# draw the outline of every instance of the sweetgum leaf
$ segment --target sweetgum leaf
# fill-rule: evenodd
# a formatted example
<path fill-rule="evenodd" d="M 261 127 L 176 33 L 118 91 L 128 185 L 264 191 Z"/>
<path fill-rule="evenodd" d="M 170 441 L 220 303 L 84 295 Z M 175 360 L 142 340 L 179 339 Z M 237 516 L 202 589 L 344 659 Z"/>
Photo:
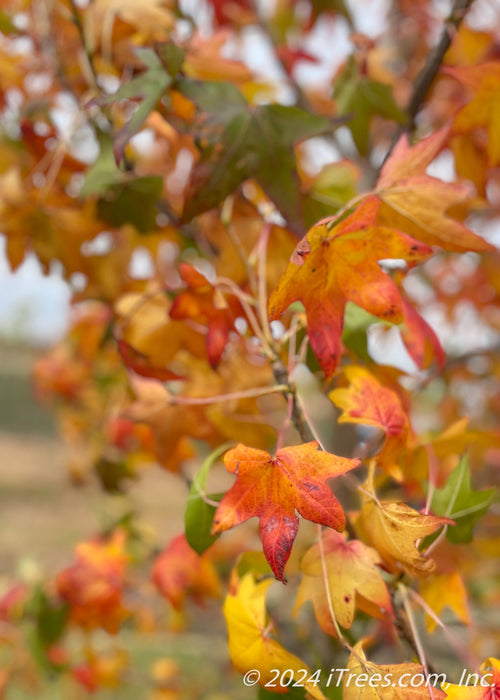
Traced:
<path fill-rule="evenodd" d="M 121 170 L 117 165 L 113 153 L 113 144 L 109 135 L 101 132 L 97 134 L 100 146 L 100 151 L 97 160 L 88 171 L 80 193 L 81 197 L 85 198 L 92 194 L 98 194 L 99 198 L 97 206 L 98 213 L 101 218 L 114 226 L 120 226 L 127 223 L 133 224 L 140 233 L 146 233 L 155 228 L 157 211 L 156 204 L 160 197 L 163 186 L 163 178 L 156 176 L 145 176 L 137 177 L 134 173 Z"/>
<path fill-rule="evenodd" d="M 285 582 L 284 569 L 297 533 L 299 521 L 297 513 L 308 520 L 341 530 L 345 527 L 345 516 L 341 506 L 326 483 L 328 479 L 338 476 L 357 466 L 360 461 L 343 458 L 319 450 L 317 441 L 279 449 L 274 457 L 266 452 L 240 444 L 225 455 L 224 462 L 228 471 L 237 474 L 237 480 L 223 498 L 215 515 L 212 534 L 218 534 L 252 518 L 258 516 L 264 553 L 275 575 L 280 581 Z"/>
<path fill-rule="evenodd" d="M 334 217 L 318 222 L 299 243 L 290 259 L 288 266 L 269 300 L 269 320 L 275 320 L 294 302 L 299 300 L 304 304 L 307 314 L 307 328 L 311 345 L 326 375 L 331 377 L 339 362 L 342 350 L 341 339 L 344 321 L 344 311 L 347 301 L 353 301 L 370 313 L 383 319 L 398 323 L 402 321 L 404 316 L 403 300 L 399 290 L 391 278 L 380 269 L 379 261 L 387 258 L 405 259 L 409 268 L 431 256 L 432 249 L 416 241 L 400 231 L 388 226 L 379 225 L 377 218 L 380 204 L 377 198 L 370 195 L 350 215 L 340 221 Z"/>
<path fill-rule="evenodd" d="M 255 178 L 292 227 L 299 231 L 303 229 L 303 217 L 300 184 L 293 147 L 299 142 L 332 129 L 332 123 L 328 118 L 312 114 L 295 107 L 279 105 L 261 105 L 252 109 L 235 86 L 227 83 L 211 82 L 199 82 L 188 80 L 179 83 L 179 90 L 197 105 L 201 113 L 199 146 L 201 150 L 201 159 L 194 167 L 189 185 L 182 220 L 188 221 L 197 215 L 216 206 L 246 179 Z"/>
<path fill-rule="evenodd" d="M 374 81 L 361 74 L 360 70 L 352 56 L 343 70 L 337 78 L 334 87 L 334 94 L 337 104 L 338 115 L 350 116 L 347 124 L 357 148 L 361 154 L 366 154 L 369 145 L 370 123 L 373 116 L 379 115 L 403 125 L 408 117 L 394 102 L 390 85 Z"/>
<path fill-rule="evenodd" d="M 495 493 L 495 489 L 476 491 L 472 490 L 468 457 L 464 455 L 449 477 L 445 487 L 434 491 L 431 503 L 431 509 L 434 513 L 448 517 L 455 521 L 455 525 L 449 525 L 446 533 L 448 541 L 455 543 L 470 542 L 473 537 L 473 529 L 478 520 L 487 512 Z"/>
<path fill-rule="evenodd" d="M 185 536 L 190 546 L 200 555 L 214 543 L 219 536 L 210 533 L 216 509 L 214 505 L 206 502 L 203 497 L 205 493 L 205 487 L 210 469 L 217 460 L 231 445 L 224 444 L 212 452 L 205 460 L 192 482 L 187 502 L 185 514 Z M 220 500 L 223 496 L 210 494 L 210 500 Z"/>
<path fill-rule="evenodd" d="M 172 45 L 160 44 L 156 52 L 150 48 L 141 47 L 136 49 L 136 53 L 146 66 L 146 70 L 138 76 L 122 86 L 118 91 L 107 97 L 98 99 L 93 102 L 102 106 L 108 105 L 121 100 L 140 98 L 140 103 L 125 126 L 118 133 L 114 141 L 114 155 L 118 162 L 122 159 L 126 145 L 132 136 L 139 131 L 147 118 L 173 80 L 183 62 L 184 54 L 179 48 Z"/>

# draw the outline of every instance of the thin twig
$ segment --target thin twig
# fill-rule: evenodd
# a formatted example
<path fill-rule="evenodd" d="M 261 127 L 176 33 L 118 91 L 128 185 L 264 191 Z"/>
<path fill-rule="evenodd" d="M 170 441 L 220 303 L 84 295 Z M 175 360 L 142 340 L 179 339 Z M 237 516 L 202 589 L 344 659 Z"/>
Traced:
<path fill-rule="evenodd" d="M 97 92 L 99 92 L 98 77 L 94 64 L 92 54 L 88 46 L 81 18 L 79 9 L 76 4 L 75 0 L 68 0 L 72 11 L 72 20 L 78 32 L 85 60 L 93 85 Z"/>
<path fill-rule="evenodd" d="M 289 391 L 289 387 L 285 384 L 277 385 L 246 390 L 224 394 L 208 396 L 209 397 L 194 397 L 169 395 L 166 403 L 170 405 L 209 405 L 213 403 L 243 399 L 248 398 L 255 398 L 275 393 L 285 393 Z"/>
<path fill-rule="evenodd" d="M 453 634 L 451 632 L 422 597 L 422 596 L 412 589 L 408 588 L 408 593 L 415 601 L 434 621 L 440 628 L 459 657 L 461 657 L 468 666 L 478 671 L 480 661 L 471 652 L 468 645 L 464 644 Z"/>

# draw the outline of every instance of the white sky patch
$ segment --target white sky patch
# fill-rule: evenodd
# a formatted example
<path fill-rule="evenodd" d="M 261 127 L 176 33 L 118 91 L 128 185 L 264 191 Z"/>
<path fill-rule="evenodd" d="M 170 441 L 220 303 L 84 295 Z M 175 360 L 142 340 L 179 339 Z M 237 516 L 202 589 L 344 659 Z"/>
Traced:
<path fill-rule="evenodd" d="M 24 261 L 15 272 L 11 271 L 6 259 L 5 250 L 5 237 L 1 234 L 0 239 L 0 335 L 8 339 L 42 345 L 52 344 L 61 338 L 66 331 L 69 319 L 70 290 L 58 271 L 54 270 L 48 275 L 43 274 L 40 264 L 33 255 L 28 255 Z"/>

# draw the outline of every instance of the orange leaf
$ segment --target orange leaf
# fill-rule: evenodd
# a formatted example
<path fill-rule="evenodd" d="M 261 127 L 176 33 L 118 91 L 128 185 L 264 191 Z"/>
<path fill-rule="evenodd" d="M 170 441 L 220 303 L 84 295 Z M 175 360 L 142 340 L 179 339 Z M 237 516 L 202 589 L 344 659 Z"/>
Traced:
<path fill-rule="evenodd" d="M 366 369 L 360 366 L 348 366 L 343 373 L 350 385 L 345 388 L 337 388 L 330 393 L 329 397 L 336 406 L 344 410 L 338 421 L 356 423 L 377 427 L 385 433 L 385 441 L 377 461 L 380 466 L 388 471 L 396 478 L 401 478 L 401 469 L 398 463 L 398 456 L 405 445 L 410 431 L 409 420 L 400 398 L 396 391 L 384 386 Z"/>
<path fill-rule="evenodd" d="M 376 189 L 376 194 L 382 202 L 379 213 L 379 219 L 382 224 L 394 226 L 411 236 L 430 245 L 436 245 L 452 251 L 494 251 L 494 247 L 472 232 L 462 223 L 452 218 L 449 212 L 451 207 L 464 204 L 470 197 L 469 189 L 462 184 L 445 182 L 426 174 L 426 169 L 446 145 L 449 133 L 447 129 L 441 129 L 411 147 L 406 135 L 401 137 L 383 168 Z"/>
<path fill-rule="evenodd" d="M 124 340 L 117 340 L 118 348 L 124 363 L 128 367 L 141 376 L 165 381 L 180 379 L 181 377 L 172 371 L 165 367 L 158 367 L 151 364 L 147 356 L 136 349 Z"/>
<path fill-rule="evenodd" d="M 408 418 L 398 395 L 393 391 L 385 387 L 366 369 L 360 366 L 349 366 L 344 371 L 345 376 L 349 381 L 349 387 L 335 389 L 329 395 L 334 404 L 345 411 L 339 418 L 339 422 L 349 422 L 375 426 L 381 428 L 388 437 L 400 437 L 408 431 Z"/>
<path fill-rule="evenodd" d="M 464 84 L 473 88 L 474 95 L 470 102 L 463 107 L 458 113 L 453 124 L 453 133 L 460 133 L 468 132 L 474 129 L 483 128 L 487 130 L 488 136 L 486 148 L 489 159 L 489 164 L 493 167 L 500 165 L 500 138 L 498 128 L 498 120 L 500 116 L 500 65 L 496 62 L 488 62 L 479 65 L 466 67 L 449 67 L 445 69 L 446 73 L 452 76 Z"/>
<path fill-rule="evenodd" d="M 299 521 L 296 511 L 305 518 L 314 522 L 326 525 L 340 531 L 345 527 L 344 511 L 326 483 L 327 479 L 341 475 L 359 464 L 359 460 L 346 459 L 318 450 L 318 443 L 312 442 L 297 446 L 287 447 L 277 451 L 274 457 L 264 451 L 240 445 L 226 453 L 224 459 L 225 467 L 239 478 L 222 499 L 215 515 L 212 533 L 217 534 L 233 527 L 255 516 L 259 519 L 264 554 L 277 578 L 285 583 L 283 572 L 297 533 Z"/>
<path fill-rule="evenodd" d="M 206 553 L 199 556 L 188 544 L 184 534 L 181 534 L 173 539 L 161 554 L 155 560 L 152 575 L 152 580 L 162 595 L 168 599 L 176 610 L 182 609 L 186 595 L 192 596 L 196 602 L 200 603 L 205 597 L 217 597 L 220 592 L 219 578 L 213 565 Z"/>
<path fill-rule="evenodd" d="M 179 267 L 179 273 L 184 282 L 188 285 L 188 289 L 180 293 L 175 299 L 170 310 L 170 318 L 178 320 L 191 319 L 199 323 L 207 325 L 206 348 L 208 359 L 212 367 L 216 367 L 219 363 L 227 343 L 230 331 L 234 326 L 234 322 L 237 317 L 243 315 L 239 302 L 233 297 L 225 298 L 220 291 L 215 287 L 199 272 L 195 268 L 183 263 Z"/>
<path fill-rule="evenodd" d="M 59 595 L 68 603 L 72 620 L 78 625 L 86 629 L 101 627 L 112 633 L 116 633 L 127 612 L 122 603 L 122 595 L 125 584 L 125 570 L 129 558 L 125 551 L 125 532 L 118 530 L 106 541 L 99 540 L 78 544 L 76 551 L 76 563 L 62 571 L 57 578 L 56 584 Z"/>
<path fill-rule="evenodd" d="M 392 606 L 389 592 L 377 566 L 381 559 L 376 551 L 368 547 L 358 540 L 347 541 L 345 534 L 326 529 L 323 534 L 323 545 L 330 597 L 337 621 L 345 628 L 351 628 L 356 606 L 368 614 L 380 617 L 387 614 L 392 615 Z M 301 563 L 302 577 L 298 592 L 295 607 L 295 611 L 307 600 L 312 600 L 317 621 L 326 633 L 335 634 L 329 611 L 319 544 L 316 544 L 307 551 Z"/>
<path fill-rule="evenodd" d="M 324 220 L 315 225 L 298 245 L 283 276 L 271 296 L 269 305 L 270 320 L 275 320 L 293 301 L 302 300 L 307 312 L 307 325 L 310 342 L 326 375 L 331 376 L 339 362 L 341 350 L 341 339 L 345 305 L 348 300 L 354 302 L 374 315 L 397 323 L 403 321 L 403 303 L 399 290 L 390 277 L 380 269 L 379 260 L 391 258 L 404 259 L 412 266 L 428 258 L 433 253 L 429 247 L 417 242 L 405 234 L 387 226 L 377 224 L 376 219 L 380 203 L 376 197 L 367 197 L 352 214 L 337 224 L 334 218 Z"/>

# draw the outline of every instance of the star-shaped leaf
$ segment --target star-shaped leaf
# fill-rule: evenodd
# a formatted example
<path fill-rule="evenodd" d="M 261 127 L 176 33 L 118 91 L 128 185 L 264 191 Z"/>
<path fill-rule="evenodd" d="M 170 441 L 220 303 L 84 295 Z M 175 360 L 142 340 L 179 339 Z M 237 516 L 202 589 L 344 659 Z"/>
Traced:
<path fill-rule="evenodd" d="M 283 276 L 271 296 L 269 303 L 270 320 L 274 320 L 293 302 L 299 300 L 304 304 L 307 314 L 307 326 L 311 345 L 326 375 L 331 376 L 337 367 L 340 357 L 344 311 L 347 301 L 352 301 L 377 317 L 397 323 L 402 322 L 404 315 L 403 301 L 397 286 L 381 268 L 378 261 L 390 258 L 405 259 L 410 267 L 428 258 L 433 252 L 429 247 L 390 227 L 377 224 L 376 219 L 380 204 L 376 197 L 368 197 L 346 218 L 337 223 L 335 218 L 323 220 L 313 227 L 298 245 Z"/>
<path fill-rule="evenodd" d="M 293 543 L 297 533 L 299 521 L 297 512 L 305 518 L 341 531 L 345 525 L 344 512 L 326 482 L 330 478 L 338 476 L 357 466 L 360 461 L 343 458 L 318 450 L 318 443 L 312 442 L 301 445 L 283 448 L 277 451 L 274 457 L 264 451 L 240 445 L 226 453 L 224 459 L 225 467 L 239 478 L 222 499 L 215 516 L 212 535 L 231 528 L 253 517 L 259 517 L 263 551 L 276 577 L 285 583 L 283 571 L 290 554 Z"/>
<path fill-rule="evenodd" d="M 425 682 L 424 669 L 422 665 L 413 663 L 407 663 L 384 665 L 379 665 L 366 660 L 362 642 L 358 642 L 354 647 L 347 665 L 348 674 L 343 675 L 343 700 L 397 700 L 442 700 L 447 696 L 443 691 Z"/>
<path fill-rule="evenodd" d="M 445 486 L 441 489 L 436 489 L 433 494 L 431 504 L 431 509 L 434 513 L 451 518 L 455 524 L 447 528 L 447 537 L 452 543 L 471 542 L 473 535 L 473 528 L 480 517 L 486 513 L 495 493 L 495 488 L 481 491 L 473 491 L 471 487 L 471 481 L 468 458 L 464 455 L 449 477 Z"/>
<path fill-rule="evenodd" d="M 456 220 L 450 213 L 451 208 L 465 203 L 471 197 L 468 188 L 463 184 L 446 182 L 426 174 L 427 168 L 447 144 L 449 133 L 447 129 L 441 129 L 411 147 L 406 135 L 401 137 L 383 168 L 375 190 L 382 203 L 379 213 L 379 218 L 381 222 L 395 227 L 419 240 L 431 245 L 436 245 L 451 251 L 475 251 L 482 252 L 495 249 L 491 245 L 475 234 L 460 221 Z"/>
<path fill-rule="evenodd" d="M 347 541 L 345 535 L 331 530 L 327 530 L 322 533 L 325 564 L 327 573 L 330 598 L 337 620 L 345 628 L 351 628 L 356 607 L 370 614 L 381 618 L 384 614 L 392 615 L 392 606 L 389 592 L 377 566 L 381 559 L 374 549 L 368 547 L 358 540 Z M 324 579 L 319 542 L 309 549 L 304 556 L 301 563 L 301 570 L 303 574 L 297 595 L 295 609 L 299 608 L 306 600 L 312 600 L 316 617 L 323 630 L 330 634 L 335 634 L 328 607 L 328 602 Z"/>
<path fill-rule="evenodd" d="M 486 147 L 490 165 L 494 167 L 500 165 L 500 137 L 498 127 L 498 121 L 500 117 L 500 66 L 498 62 L 489 62 L 473 66 L 447 67 L 443 71 L 474 90 L 474 96 L 456 115 L 453 125 L 453 132 L 460 133 L 469 132 L 474 129 L 483 128 L 487 130 L 488 136 Z"/>
<path fill-rule="evenodd" d="M 305 663 L 282 647 L 271 635 L 265 607 L 265 594 L 273 580 L 269 579 L 256 583 L 252 574 L 248 572 L 242 579 L 232 586 L 224 604 L 224 609 L 228 630 L 229 652 L 234 667 L 243 674 L 255 669 L 260 675 L 258 682 L 264 687 L 276 678 L 275 668 L 284 672 L 291 668 L 292 676 L 298 681 L 303 674 L 302 669 L 308 670 L 306 678 L 301 680 L 309 695 L 316 700 L 326 700 L 314 681 L 308 682 L 310 674 Z M 276 685 L 275 692 L 286 692 L 286 688 Z"/>
<path fill-rule="evenodd" d="M 355 527 L 365 543 L 375 548 L 380 555 L 387 569 L 395 573 L 400 573 L 403 569 L 411 576 L 417 577 L 429 575 L 435 568 L 435 562 L 423 554 L 416 545 L 419 540 L 431 534 L 444 525 L 454 523 L 449 518 L 426 514 L 422 514 L 403 503 L 379 501 L 373 491 L 373 477 L 369 477 L 365 489 L 364 502 L 355 523 Z M 370 491 L 373 495 L 369 496 Z"/>
<path fill-rule="evenodd" d="M 332 123 L 328 118 L 308 113 L 296 107 L 279 105 L 261 105 L 252 110 L 238 89 L 229 83 L 186 81 L 179 84 L 181 92 L 198 106 L 201 113 L 199 132 L 199 145 L 201 149 L 201 158 L 192 171 L 182 219 L 186 221 L 218 204 L 247 178 L 255 178 L 292 227 L 299 231 L 303 230 L 303 219 L 300 186 L 293 147 L 297 143 L 332 129 Z"/>

